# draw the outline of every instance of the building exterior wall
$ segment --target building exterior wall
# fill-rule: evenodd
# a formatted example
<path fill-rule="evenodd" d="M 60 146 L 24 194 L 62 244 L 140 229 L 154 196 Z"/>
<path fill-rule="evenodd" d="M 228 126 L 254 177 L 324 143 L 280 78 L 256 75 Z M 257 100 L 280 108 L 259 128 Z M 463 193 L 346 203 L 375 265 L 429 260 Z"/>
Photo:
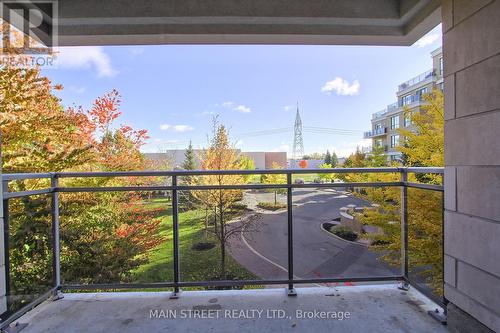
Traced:
<path fill-rule="evenodd" d="M 500 148 L 498 136 L 500 125 L 500 1 L 482 0 L 473 1 L 455 0 L 445 0 L 442 7 L 445 101 L 445 245 L 445 296 L 450 302 L 448 320 L 450 332 L 485 332 L 484 325 L 493 331 L 500 332 Z"/>
<path fill-rule="evenodd" d="M 146 160 L 149 161 L 148 166 L 149 169 L 181 169 L 185 159 L 185 149 L 173 149 L 158 153 L 145 153 L 144 155 Z M 238 154 L 244 155 L 252 159 L 254 162 L 256 169 L 271 169 L 273 161 L 277 163 L 283 168 L 287 168 L 287 162 L 286 152 L 243 152 L 237 150 Z M 197 165 L 199 168 L 201 165 L 201 158 L 203 153 L 203 149 L 193 149 L 194 154 Z"/>
<path fill-rule="evenodd" d="M 275 163 L 279 165 L 281 169 L 286 169 L 287 167 L 287 156 L 286 152 L 266 152 L 265 155 L 265 169 L 272 169 L 273 163 Z"/>
<path fill-rule="evenodd" d="M 244 155 L 253 160 L 254 162 L 255 169 L 259 170 L 266 169 L 266 153 L 264 152 L 242 152 L 242 155 Z"/>
<path fill-rule="evenodd" d="M 401 154 L 393 143 L 398 143 L 394 140 L 399 136 L 398 128 L 407 127 L 411 128 L 411 124 L 405 121 L 404 111 L 406 107 L 411 112 L 421 112 L 422 100 L 423 91 L 429 92 L 438 87 L 442 89 L 442 75 L 441 66 L 442 52 L 440 47 L 431 53 L 433 64 L 433 68 L 407 81 L 400 84 L 396 93 L 397 101 L 387 106 L 387 108 L 372 115 L 372 128 L 368 136 L 365 133 L 365 138 L 372 138 L 372 147 L 382 146 L 389 160 L 400 160 Z M 391 126 L 392 118 L 398 126 Z M 399 137 L 399 143 L 403 138 Z"/>

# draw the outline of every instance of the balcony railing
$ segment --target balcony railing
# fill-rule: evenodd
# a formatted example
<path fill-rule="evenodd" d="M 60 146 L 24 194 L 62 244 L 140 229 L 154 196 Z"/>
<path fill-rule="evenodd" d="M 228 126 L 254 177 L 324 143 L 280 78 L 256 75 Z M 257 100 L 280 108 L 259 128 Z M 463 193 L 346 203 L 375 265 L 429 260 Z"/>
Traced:
<path fill-rule="evenodd" d="M 177 298 L 181 287 L 204 287 L 272 285 L 285 284 L 288 288 L 289 295 L 294 295 L 294 286 L 298 284 L 380 281 L 400 281 L 405 285 L 411 285 L 438 303 L 443 304 L 444 299 L 421 287 L 421 283 L 414 278 L 410 264 L 412 255 L 409 251 L 409 216 L 408 202 L 409 189 L 416 189 L 443 192 L 443 186 L 425 183 L 408 182 L 409 176 L 414 174 L 416 178 L 425 177 L 430 174 L 443 175 L 443 168 L 421 168 L 385 167 L 379 168 L 298 169 L 290 170 L 238 170 L 204 171 L 147 171 L 125 172 L 63 172 L 32 174 L 2 174 L 4 219 L 6 281 L 8 297 L 11 267 L 9 261 L 10 226 L 9 200 L 48 195 L 51 199 L 50 217 L 51 221 L 52 262 L 51 273 L 53 280 L 49 289 L 44 293 L 40 293 L 32 301 L 16 311 L 12 311 L 2 317 L 0 328 L 5 327 L 35 306 L 52 296 L 56 298 L 59 292 L 73 290 L 101 290 L 161 288 L 173 288 L 173 298 Z M 171 192 L 171 201 L 168 208 L 172 215 L 172 261 L 173 281 L 149 283 L 90 283 L 66 284 L 61 281 L 61 261 L 60 206 L 59 195 L 66 193 L 86 195 L 90 193 L 117 192 L 144 192 L 148 191 Z M 276 279 L 261 279 L 219 280 L 197 279 L 193 281 L 183 281 L 182 268 L 180 264 L 179 211 L 179 195 L 183 191 L 230 190 L 264 190 L 285 190 L 286 202 L 286 251 L 287 262 L 286 267 L 287 277 Z M 293 205 L 294 190 L 315 189 L 328 189 L 347 190 L 357 188 L 392 188 L 400 188 L 400 233 L 401 237 L 400 260 L 400 268 L 397 274 L 387 275 L 299 278 L 295 275 L 294 264 L 294 222 Z M 254 184 L 248 183 L 240 184 L 196 185 L 180 184 L 181 177 L 194 177 L 240 175 L 248 176 L 270 174 L 281 175 L 286 179 L 286 183 L 278 184 Z M 147 177 L 167 177 L 171 180 L 163 185 L 69 187 L 60 185 L 62 179 L 85 179 L 122 178 L 131 176 L 135 179 Z M 349 182 L 313 183 L 293 181 L 293 176 L 312 174 L 399 174 L 398 181 L 374 182 Z M 21 182 L 27 180 L 51 181 L 49 187 L 40 189 L 9 192 L 9 182 Z M 438 254 L 442 248 L 442 239 L 438 239 L 435 247 Z M 28 220 L 34 216 L 27 216 Z"/>
<path fill-rule="evenodd" d="M 387 105 L 387 107 L 386 108 L 382 110 L 372 114 L 372 119 L 377 119 L 385 116 L 386 114 L 396 110 L 401 107 L 398 103 L 399 102 L 394 102 L 394 103 Z"/>
<path fill-rule="evenodd" d="M 426 80 L 431 79 L 436 75 L 434 70 L 429 70 L 425 72 L 407 81 L 406 81 L 398 86 L 398 91 L 401 91 Z"/>
<path fill-rule="evenodd" d="M 387 132 L 387 128 L 385 127 L 381 128 L 378 128 L 374 129 L 371 131 L 364 132 L 364 137 L 365 139 L 374 137 L 386 134 Z"/>
<path fill-rule="evenodd" d="M 370 154 L 374 151 L 374 147 L 370 146 L 366 147 L 362 147 L 362 153 L 366 154 Z M 388 151 L 388 146 L 386 145 L 384 145 L 377 148 L 382 148 L 383 153 Z"/>

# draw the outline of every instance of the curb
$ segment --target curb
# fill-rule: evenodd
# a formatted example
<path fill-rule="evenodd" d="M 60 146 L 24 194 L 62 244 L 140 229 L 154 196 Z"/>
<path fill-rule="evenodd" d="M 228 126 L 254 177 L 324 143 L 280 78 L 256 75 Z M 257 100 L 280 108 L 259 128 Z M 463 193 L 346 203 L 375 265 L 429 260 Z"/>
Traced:
<path fill-rule="evenodd" d="M 361 246 L 368 248 L 369 246 L 366 244 L 354 241 L 350 241 L 342 238 L 330 232 L 324 228 L 323 229 L 323 224 L 327 222 L 322 222 L 319 227 L 320 227 L 321 230 L 326 233 L 333 237 L 350 244 L 353 244 Z"/>

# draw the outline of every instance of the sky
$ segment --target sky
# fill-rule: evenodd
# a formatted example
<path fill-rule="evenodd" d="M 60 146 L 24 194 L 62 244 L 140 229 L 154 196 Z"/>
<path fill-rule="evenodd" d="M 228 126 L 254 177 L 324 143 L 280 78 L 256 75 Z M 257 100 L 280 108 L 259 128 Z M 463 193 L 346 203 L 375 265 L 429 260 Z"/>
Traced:
<path fill-rule="evenodd" d="M 298 104 L 304 128 L 303 137 L 305 153 L 334 151 L 340 156 L 347 156 L 359 146 L 369 146 L 371 142 L 362 139 L 363 132 L 370 129 L 371 114 L 396 101 L 396 89 L 399 84 L 431 68 L 432 64 L 430 52 L 442 45 L 440 24 L 410 47 L 354 46 L 202 45 L 114 46 L 106 47 L 60 47 L 56 66 L 42 70 L 53 82 L 62 84 L 65 88 L 57 93 L 64 106 L 77 106 L 90 107 L 95 98 L 117 88 L 122 97 L 120 124 L 127 124 L 136 129 L 147 129 L 150 138 L 142 150 L 146 152 L 159 152 L 169 149 L 184 149 L 191 139 L 195 148 L 205 147 L 214 115 L 229 129 L 232 142 L 243 151 L 286 151 L 291 154 L 295 113 Z M 319 127 L 349 130 L 348 135 L 307 132 L 306 127 Z M 258 135 L 258 131 L 268 131 L 274 134 Z"/>

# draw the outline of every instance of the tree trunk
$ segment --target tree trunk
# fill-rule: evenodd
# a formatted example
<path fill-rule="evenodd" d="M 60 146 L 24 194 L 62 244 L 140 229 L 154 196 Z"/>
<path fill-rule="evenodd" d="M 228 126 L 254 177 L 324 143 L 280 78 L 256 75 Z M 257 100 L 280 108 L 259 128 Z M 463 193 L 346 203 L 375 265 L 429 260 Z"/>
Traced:
<path fill-rule="evenodd" d="M 226 254 L 225 243 L 223 240 L 220 245 L 221 245 L 221 272 L 220 274 L 221 280 L 226 280 Z"/>
<path fill-rule="evenodd" d="M 275 202 L 274 203 L 276 207 L 277 204 L 277 190 L 275 190 L 274 193 L 274 200 Z"/>
<path fill-rule="evenodd" d="M 224 204 L 223 200 L 222 191 L 220 191 L 219 200 L 219 210 L 220 218 L 219 216 L 220 230 L 220 239 L 219 237 L 221 244 L 221 279 L 224 280 L 226 279 L 226 247 L 225 249 L 226 243 L 225 227 L 224 214 Z"/>
<path fill-rule="evenodd" d="M 205 206 L 205 213 L 204 230 L 204 235 L 206 241 L 208 238 L 208 206 Z"/>

